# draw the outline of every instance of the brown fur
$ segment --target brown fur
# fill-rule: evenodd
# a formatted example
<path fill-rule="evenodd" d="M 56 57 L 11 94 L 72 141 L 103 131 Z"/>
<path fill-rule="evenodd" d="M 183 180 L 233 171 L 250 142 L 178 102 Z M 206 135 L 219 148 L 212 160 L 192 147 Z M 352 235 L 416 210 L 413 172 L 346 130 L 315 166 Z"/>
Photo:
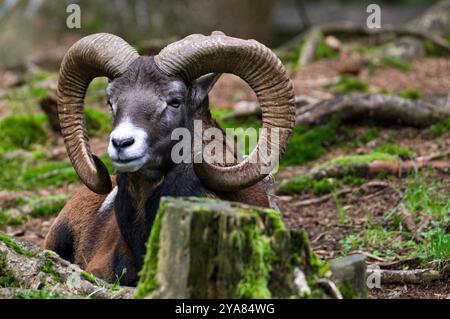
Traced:
<path fill-rule="evenodd" d="M 123 284 L 133 285 L 139 270 L 135 259 L 121 233 L 113 209 L 100 213 L 99 210 L 106 197 L 92 192 L 86 187 L 82 187 L 65 206 L 51 227 L 45 241 L 45 248 L 59 252 L 63 248 L 62 238 L 66 237 L 68 232 L 72 234 L 73 247 L 69 247 L 73 252 L 72 256 L 61 256 L 78 265 L 83 269 L 109 282 L 115 281 L 122 271 L 121 265 L 127 266 L 127 278 L 134 278 L 130 281 L 124 280 Z M 221 199 L 235 201 L 263 207 L 269 207 L 266 187 L 262 182 L 235 193 L 225 193 L 210 197 L 217 197 Z M 149 183 L 139 179 L 137 184 L 130 187 L 130 191 L 136 190 L 136 200 L 142 203 L 150 196 L 150 192 L 142 193 Z M 144 214 L 139 211 L 144 208 L 137 208 L 138 215 Z M 158 185 L 152 185 L 152 190 Z M 113 178 L 113 184 L 115 187 L 115 179 Z"/>

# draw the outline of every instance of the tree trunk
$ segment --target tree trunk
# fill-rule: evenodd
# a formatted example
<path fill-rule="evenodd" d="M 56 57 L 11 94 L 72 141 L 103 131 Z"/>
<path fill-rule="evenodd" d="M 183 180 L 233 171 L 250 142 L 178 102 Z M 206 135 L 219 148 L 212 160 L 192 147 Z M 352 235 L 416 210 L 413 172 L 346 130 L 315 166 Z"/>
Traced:
<path fill-rule="evenodd" d="M 306 233 L 301 230 L 286 230 L 278 213 L 272 210 L 252 207 L 242 204 L 195 198 L 164 198 L 148 243 L 147 254 L 137 289 L 137 297 L 142 298 L 271 298 L 331 297 L 318 279 L 325 268 L 309 246 Z"/>

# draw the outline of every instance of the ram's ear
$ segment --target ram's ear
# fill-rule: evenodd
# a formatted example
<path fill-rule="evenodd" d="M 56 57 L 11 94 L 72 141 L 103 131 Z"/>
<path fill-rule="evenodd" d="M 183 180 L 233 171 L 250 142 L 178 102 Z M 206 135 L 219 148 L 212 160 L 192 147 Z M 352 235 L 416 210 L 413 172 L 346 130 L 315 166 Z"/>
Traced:
<path fill-rule="evenodd" d="M 209 92 L 213 87 L 222 74 L 223 73 L 211 73 L 200 77 L 200 78 L 196 79 L 192 84 L 193 92 L 195 92 L 195 100 L 197 105 L 200 105 L 207 97 Z"/>

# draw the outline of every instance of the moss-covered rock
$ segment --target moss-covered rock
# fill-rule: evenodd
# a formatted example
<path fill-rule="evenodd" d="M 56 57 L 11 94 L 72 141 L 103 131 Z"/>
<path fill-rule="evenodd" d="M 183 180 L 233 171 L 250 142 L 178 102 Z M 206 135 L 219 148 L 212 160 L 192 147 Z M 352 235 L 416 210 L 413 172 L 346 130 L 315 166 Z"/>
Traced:
<path fill-rule="evenodd" d="M 326 273 L 327 266 L 318 259 L 309 246 L 306 232 L 299 230 L 286 230 L 277 211 L 259 208 L 236 203 L 197 198 L 163 198 L 147 247 L 147 253 L 137 289 L 136 297 L 141 298 L 275 298 L 322 297 L 327 296 L 320 286 L 316 284 L 316 279 Z"/>
<path fill-rule="evenodd" d="M 107 283 L 82 270 L 77 266 L 62 259 L 55 253 L 47 250 L 42 249 L 30 243 L 16 239 L 0 233 L 0 298 L 29 299 L 84 298 L 102 298 L 106 299 L 119 298 L 128 298 L 134 295 L 133 289 L 126 287 L 118 287 Z"/>

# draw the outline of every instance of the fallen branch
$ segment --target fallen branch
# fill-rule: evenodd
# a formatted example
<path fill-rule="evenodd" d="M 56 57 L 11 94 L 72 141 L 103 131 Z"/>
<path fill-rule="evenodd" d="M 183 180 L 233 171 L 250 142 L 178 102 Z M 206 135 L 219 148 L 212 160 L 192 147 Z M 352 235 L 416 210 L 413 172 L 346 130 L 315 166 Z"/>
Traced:
<path fill-rule="evenodd" d="M 325 123 L 334 115 L 338 117 L 342 120 L 355 120 L 363 118 L 382 122 L 383 123 L 393 123 L 416 127 L 426 127 L 439 122 L 450 115 L 450 103 L 448 103 L 448 96 L 437 98 L 426 98 L 418 100 L 407 99 L 392 95 L 374 94 L 361 94 L 359 95 L 347 95 L 339 96 L 310 105 L 299 109 L 296 116 L 296 124 L 305 125 L 315 125 Z"/>
<path fill-rule="evenodd" d="M 367 271 L 369 275 L 374 272 L 378 273 L 380 275 L 382 284 L 400 284 L 398 283 L 407 284 L 426 284 L 438 280 L 442 277 L 439 272 L 431 269 L 402 270 L 396 270 L 378 269 L 368 268 Z"/>

